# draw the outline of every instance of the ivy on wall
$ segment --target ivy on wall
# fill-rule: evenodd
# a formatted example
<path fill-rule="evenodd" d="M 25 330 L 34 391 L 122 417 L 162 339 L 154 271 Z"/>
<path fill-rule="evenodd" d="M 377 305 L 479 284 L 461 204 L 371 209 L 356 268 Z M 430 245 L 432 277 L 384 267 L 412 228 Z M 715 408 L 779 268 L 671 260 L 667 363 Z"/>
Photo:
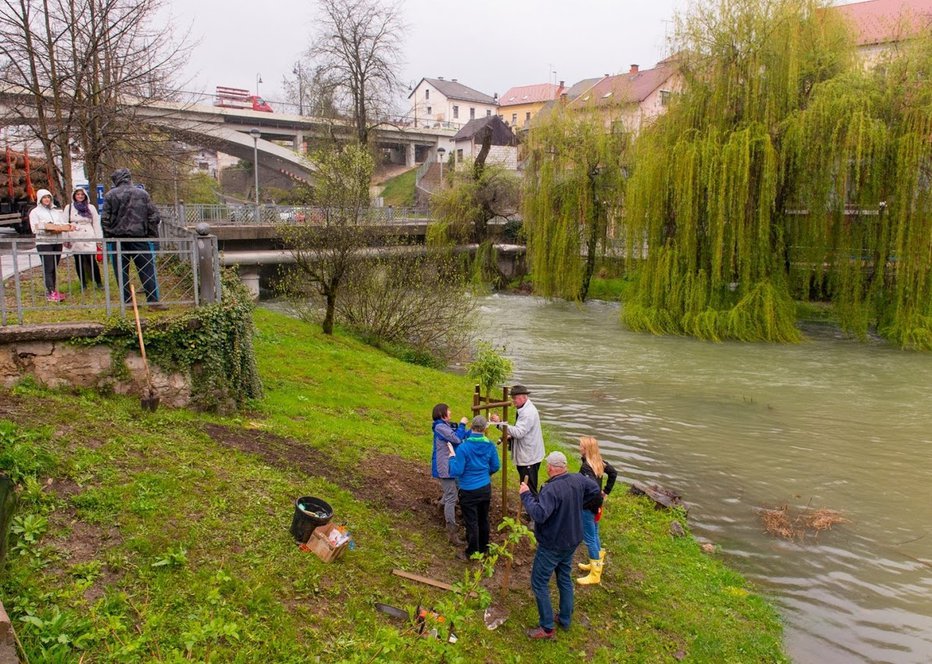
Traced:
<path fill-rule="evenodd" d="M 147 356 L 152 363 L 168 371 L 190 374 L 192 382 L 192 405 L 203 410 L 230 410 L 243 406 L 248 400 L 261 397 L 262 387 L 255 360 L 253 345 L 252 298 L 246 287 L 242 285 L 234 272 L 225 271 L 222 278 L 222 302 L 203 306 L 173 317 L 153 321 L 144 331 Z M 122 366 L 127 351 L 139 348 L 134 321 L 128 318 L 111 319 L 98 337 L 82 341 L 91 344 L 104 344 L 111 347 L 115 366 Z"/>

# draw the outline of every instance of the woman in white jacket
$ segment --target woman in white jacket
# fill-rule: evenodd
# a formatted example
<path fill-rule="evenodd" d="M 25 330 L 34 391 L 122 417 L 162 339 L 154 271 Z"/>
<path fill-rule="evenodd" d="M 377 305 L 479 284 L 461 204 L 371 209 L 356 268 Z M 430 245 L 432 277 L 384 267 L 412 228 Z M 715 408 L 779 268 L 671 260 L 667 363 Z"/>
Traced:
<path fill-rule="evenodd" d="M 100 269 L 96 260 L 103 234 L 97 209 L 88 202 L 87 192 L 79 187 L 74 190 L 71 203 L 65 208 L 65 220 L 72 225 L 73 230 L 64 236 L 65 246 L 70 248 L 74 256 L 77 273 L 83 290 L 91 285 L 91 280 L 99 288 L 103 287 Z"/>
<path fill-rule="evenodd" d="M 62 231 L 54 227 L 63 223 L 61 211 L 55 208 L 50 190 L 40 189 L 37 193 L 38 204 L 29 214 L 30 227 L 35 236 L 36 248 L 43 266 L 43 274 L 47 300 L 51 302 L 60 302 L 66 297 L 57 290 L 57 266 L 60 260 L 62 251 Z"/>

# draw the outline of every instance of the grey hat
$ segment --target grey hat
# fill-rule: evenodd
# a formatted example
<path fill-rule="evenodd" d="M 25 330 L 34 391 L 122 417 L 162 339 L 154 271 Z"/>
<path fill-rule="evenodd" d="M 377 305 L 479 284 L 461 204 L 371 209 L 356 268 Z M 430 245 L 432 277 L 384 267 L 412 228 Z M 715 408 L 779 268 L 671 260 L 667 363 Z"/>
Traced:
<path fill-rule="evenodd" d="M 485 431 L 488 427 L 488 422 L 486 418 L 482 415 L 478 415 L 473 418 L 471 425 L 471 429 L 474 431 Z"/>
<path fill-rule="evenodd" d="M 567 460 L 565 454 L 559 451 L 554 451 L 549 454 L 546 458 L 547 465 L 556 467 L 560 467 L 567 468 Z"/>
<path fill-rule="evenodd" d="M 521 384 L 515 384 L 511 389 L 510 393 L 512 396 L 523 395 L 529 395 L 530 393 L 527 387 Z"/>

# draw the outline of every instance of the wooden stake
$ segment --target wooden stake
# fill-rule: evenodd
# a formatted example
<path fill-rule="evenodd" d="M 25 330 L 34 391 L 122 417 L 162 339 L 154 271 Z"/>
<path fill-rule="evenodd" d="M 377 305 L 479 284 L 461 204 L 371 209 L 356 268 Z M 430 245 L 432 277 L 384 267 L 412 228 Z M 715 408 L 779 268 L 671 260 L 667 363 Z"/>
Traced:
<path fill-rule="evenodd" d="M 507 424 L 502 429 L 501 443 L 502 447 L 502 514 L 503 518 L 507 514 L 508 496 L 507 492 L 508 460 L 508 444 L 509 436 Z M 502 418 L 503 422 L 507 423 L 509 418 L 508 408 L 509 404 L 509 387 L 503 386 L 502 391 L 503 413 Z"/>

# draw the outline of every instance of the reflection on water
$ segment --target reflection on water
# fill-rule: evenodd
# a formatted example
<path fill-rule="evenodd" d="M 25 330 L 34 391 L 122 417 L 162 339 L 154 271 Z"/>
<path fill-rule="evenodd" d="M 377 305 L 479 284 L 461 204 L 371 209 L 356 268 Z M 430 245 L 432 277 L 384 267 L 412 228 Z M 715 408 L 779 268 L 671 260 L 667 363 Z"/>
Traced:
<path fill-rule="evenodd" d="M 596 434 L 607 457 L 620 465 L 626 478 L 654 481 L 680 491 L 689 504 L 693 532 L 718 544 L 729 561 L 775 600 L 785 620 L 787 650 L 798 663 L 932 662 L 932 354 L 905 353 L 884 345 L 849 342 L 828 331 L 813 330 L 802 345 L 714 344 L 688 339 L 632 334 L 619 326 L 617 305 L 593 302 L 582 306 L 519 296 L 494 296 L 481 300 L 486 337 L 507 345 L 507 355 L 515 361 L 515 380 L 528 385 L 546 423 L 556 426 L 568 444 L 583 434 Z M 756 509 L 783 504 L 841 509 L 850 522 L 803 543 L 781 541 L 763 533 Z"/>

